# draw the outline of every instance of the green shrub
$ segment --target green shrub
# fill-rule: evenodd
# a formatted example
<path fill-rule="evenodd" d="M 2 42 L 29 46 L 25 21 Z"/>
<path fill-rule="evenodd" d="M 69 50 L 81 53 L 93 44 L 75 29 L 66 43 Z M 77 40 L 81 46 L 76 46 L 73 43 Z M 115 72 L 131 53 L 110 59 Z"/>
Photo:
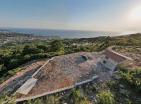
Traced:
<path fill-rule="evenodd" d="M 97 98 L 98 104 L 115 104 L 115 102 L 113 94 L 109 91 L 103 91 L 97 94 Z"/>
<path fill-rule="evenodd" d="M 15 99 L 15 97 L 13 96 L 10 97 L 6 95 L 2 95 L 1 97 L 0 95 L 0 104 L 16 104 Z"/>

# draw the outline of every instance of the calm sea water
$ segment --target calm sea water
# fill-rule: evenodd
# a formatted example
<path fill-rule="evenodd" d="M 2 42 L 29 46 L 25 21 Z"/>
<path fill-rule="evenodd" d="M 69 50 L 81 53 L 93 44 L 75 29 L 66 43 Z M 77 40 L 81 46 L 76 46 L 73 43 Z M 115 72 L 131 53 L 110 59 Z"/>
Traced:
<path fill-rule="evenodd" d="M 114 36 L 118 35 L 118 33 L 110 32 L 94 31 L 86 31 L 70 30 L 59 30 L 43 29 L 25 29 L 14 28 L 10 29 L 6 29 L 9 30 L 11 32 L 25 33 L 30 34 L 38 35 L 47 36 L 59 36 L 61 38 L 89 38 L 101 36 Z"/>

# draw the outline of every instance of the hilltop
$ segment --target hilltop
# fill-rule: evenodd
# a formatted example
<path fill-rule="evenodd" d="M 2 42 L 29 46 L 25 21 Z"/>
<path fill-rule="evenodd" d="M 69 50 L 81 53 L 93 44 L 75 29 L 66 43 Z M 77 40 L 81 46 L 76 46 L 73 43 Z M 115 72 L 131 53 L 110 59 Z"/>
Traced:
<path fill-rule="evenodd" d="M 74 98 L 80 97 L 80 101 L 95 102 L 97 101 L 93 101 L 99 99 L 95 96 L 100 96 L 99 100 L 105 98 L 102 96 L 107 96 L 107 95 L 116 101 L 116 102 L 121 103 L 125 102 L 127 103 L 131 102 L 140 103 L 140 97 L 139 99 L 140 94 L 136 92 L 140 91 L 140 75 L 140 67 L 141 65 L 139 61 L 141 44 L 141 34 L 139 33 L 137 34 L 133 34 L 124 36 L 108 37 L 106 36 L 93 38 L 73 39 L 51 40 L 34 40 L 27 43 L 27 42 L 20 43 L 16 44 L 17 43 L 5 44 L 7 45 L 1 47 L 0 56 L 0 68 L 1 78 L 1 83 L 8 79 L 14 75 L 18 72 L 25 69 L 20 66 L 24 64 L 31 61 L 46 58 L 46 59 L 57 56 L 57 63 L 56 68 L 59 68 L 59 70 L 54 70 L 57 75 L 57 71 L 62 70 L 60 69 L 67 70 L 62 67 L 57 65 L 61 65 L 60 60 L 64 60 L 64 59 L 61 55 L 66 55 L 68 58 L 67 54 L 71 54 L 73 55 L 69 58 L 66 59 L 70 59 L 75 56 L 75 53 L 84 52 L 102 52 L 106 49 L 111 46 L 115 47 L 114 50 L 120 53 L 129 57 L 131 56 L 131 58 L 135 60 L 130 65 L 128 61 L 127 64 L 117 66 L 118 70 L 117 74 L 113 75 L 112 79 L 109 81 L 94 83 L 86 84 L 73 90 L 74 91 L 70 90 L 66 92 L 65 91 L 63 95 L 58 94 L 57 97 L 58 98 L 60 102 L 68 102 L 72 101 L 79 100 Z M 76 66 L 70 63 L 67 67 L 69 68 L 74 66 Z M 80 67 L 84 66 L 87 67 L 83 62 Z M 36 67 L 32 73 L 36 71 L 38 66 L 38 64 Z M 40 78 L 44 78 L 44 76 L 37 76 Z M 63 84 L 60 84 L 60 86 L 65 86 L 64 82 Z M 77 67 L 73 68 L 73 69 L 77 70 Z M 92 93 L 96 93 L 98 95 L 96 95 Z M 63 64 L 65 65 L 66 60 Z M 76 81 L 77 80 L 73 80 L 72 82 Z M 134 97 L 131 96 L 133 93 Z M 79 93 L 81 95 L 76 95 Z M 128 68 L 132 68 L 131 70 Z M 69 83 L 68 81 L 65 83 Z M 134 87 L 134 90 L 130 90 L 133 89 Z M 57 85 L 54 86 L 57 87 Z M 39 64 L 42 65 L 44 64 Z M 56 98 L 56 93 L 55 96 Z M 48 100 L 48 95 L 47 98 Z M 121 99 L 120 101 L 118 100 Z"/>

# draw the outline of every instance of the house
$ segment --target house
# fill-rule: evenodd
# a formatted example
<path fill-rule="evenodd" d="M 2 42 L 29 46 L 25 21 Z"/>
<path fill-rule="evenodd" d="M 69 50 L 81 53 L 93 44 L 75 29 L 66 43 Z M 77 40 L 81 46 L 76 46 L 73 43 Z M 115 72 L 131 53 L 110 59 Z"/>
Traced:
<path fill-rule="evenodd" d="M 127 57 L 116 52 L 109 48 L 110 49 L 108 49 L 104 52 L 104 56 L 101 61 L 101 62 L 104 66 L 112 71 L 114 71 L 117 65 L 125 61 L 126 60 L 133 60 L 131 58 Z"/>

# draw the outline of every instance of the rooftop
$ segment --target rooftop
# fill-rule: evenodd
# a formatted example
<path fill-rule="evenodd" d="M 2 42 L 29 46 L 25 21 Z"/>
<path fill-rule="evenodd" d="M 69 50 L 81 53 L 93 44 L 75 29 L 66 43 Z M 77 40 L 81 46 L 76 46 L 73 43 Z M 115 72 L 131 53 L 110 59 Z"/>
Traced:
<path fill-rule="evenodd" d="M 20 92 L 21 94 L 17 94 L 17 97 L 20 98 L 28 97 L 37 95 L 52 91 L 70 86 L 74 85 L 76 83 L 87 80 L 88 79 L 92 78 L 95 72 L 95 62 L 96 64 L 99 57 L 98 55 L 95 55 L 95 53 L 79 52 L 81 53 L 77 53 L 66 55 L 54 57 L 54 59 L 52 60 L 47 64 L 33 77 L 36 78 L 28 81 L 29 82 L 26 86 L 22 85 L 25 87 L 21 87 L 25 90 L 25 92 L 29 92 L 25 94 L 24 92 L 22 95 L 21 90 Z M 30 87 L 26 89 L 27 86 L 30 85 Z M 36 80 L 35 79 L 38 79 L 38 81 Z M 34 87 L 32 86 L 33 84 L 34 86 Z M 32 88 L 32 89 L 29 88 L 33 87 Z"/>
<path fill-rule="evenodd" d="M 27 80 L 16 92 L 18 93 L 25 94 L 25 95 L 29 93 L 30 91 L 35 85 L 37 81 L 37 79 L 33 78 L 31 78 Z"/>
<path fill-rule="evenodd" d="M 133 60 L 130 58 L 125 56 L 114 51 L 110 49 L 108 49 L 105 51 L 105 55 L 109 58 L 110 58 L 116 62 L 120 63 L 121 62 L 125 61 L 126 60 Z"/>

